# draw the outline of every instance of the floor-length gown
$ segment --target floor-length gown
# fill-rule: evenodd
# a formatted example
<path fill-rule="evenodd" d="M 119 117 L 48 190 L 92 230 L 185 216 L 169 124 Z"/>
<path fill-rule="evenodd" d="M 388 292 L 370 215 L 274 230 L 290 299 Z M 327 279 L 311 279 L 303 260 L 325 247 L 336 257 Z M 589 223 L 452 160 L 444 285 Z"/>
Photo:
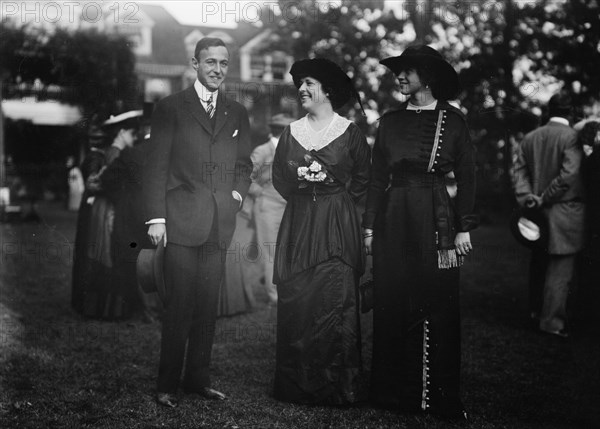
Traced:
<path fill-rule="evenodd" d="M 476 226 L 477 217 L 472 214 L 475 194 L 473 149 L 465 119 L 461 112 L 444 102 L 440 102 L 431 110 L 408 110 L 406 103 L 399 109 L 382 116 L 373 150 L 372 174 L 362 226 L 374 230 L 373 246 L 374 268 L 373 347 L 371 389 L 371 400 L 378 405 L 447 414 L 463 412 L 460 397 L 460 361 L 459 268 L 463 261 L 454 248 L 454 237 L 458 231 L 468 231 Z M 448 176 L 456 177 L 457 195 L 452 199 L 445 182 Z"/>
<path fill-rule="evenodd" d="M 274 281 L 278 290 L 276 364 L 274 394 L 280 400 L 302 403 L 347 404 L 361 400 L 363 375 L 360 348 L 360 332 L 357 299 L 358 280 L 364 269 L 365 257 L 356 202 L 365 192 L 370 173 L 370 150 L 362 133 L 355 124 L 335 114 L 328 128 L 323 131 L 319 139 L 315 139 L 305 116 L 287 127 L 280 138 L 273 165 L 273 183 L 278 192 L 288 201 L 280 226 L 275 257 Z M 299 179 L 298 170 L 309 166 L 316 161 L 325 173 L 322 181 L 312 182 Z"/>

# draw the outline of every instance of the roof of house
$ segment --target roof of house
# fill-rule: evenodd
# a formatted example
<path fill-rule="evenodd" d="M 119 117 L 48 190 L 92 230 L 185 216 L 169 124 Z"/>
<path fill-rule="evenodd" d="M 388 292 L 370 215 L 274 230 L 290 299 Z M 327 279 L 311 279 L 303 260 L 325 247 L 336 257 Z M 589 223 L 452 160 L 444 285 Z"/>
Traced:
<path fill-rule="evenodd" d="M 231 28 L 208 26 L 181 25 L 184 37 L 196 30 L 200 31 L 204 36 L 214 33 L 225 33 L 230 36 L 236 46 L 241 47 L 250 40 L 265 29 L 264 27 L 260 27 L 243 21 L 241 21 L 236 28 Z"/>
<path fill-rule="evenodd" d="M 153 21 L 154 25 L 152 29 L 152 54 L 138 57 L 140 62 L 150 62 L 162 64 L 179 65 L 189 63 L 183 42 L 184 33 L 181 24 L 168 12 L 162 6 L 139 3 L 140 9 Z"/>

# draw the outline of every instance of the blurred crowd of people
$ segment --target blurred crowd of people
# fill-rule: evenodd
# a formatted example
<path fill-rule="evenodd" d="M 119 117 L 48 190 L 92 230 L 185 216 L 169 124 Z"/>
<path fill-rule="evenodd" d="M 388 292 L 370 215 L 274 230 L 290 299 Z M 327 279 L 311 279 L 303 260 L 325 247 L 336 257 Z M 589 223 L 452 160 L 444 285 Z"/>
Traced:
<path fill-rule="evenodd" d="M 568 337 L 570 333 L 569 319 L 583 321 L 589 320 L 595 313 L 593 306 L 598 299 L 597 285 L 600 279 L 598 264 L 600 260 L 600 230 L 595 222 L 600 214 L 600 195 L 597 187 L 600 177 L 600 118 L 589 118 L 573 124 L 574 113 L 572 98 L 568 93 L 562 92 L 553 96 L 548 103 L 549 122 L 527 134 L 519 146 L 513 176 L 517 201 L 521 207 L 521 211 L 515 218 L 515 232 L 521 242 L 531 247 L 529 282 L 529 304 L 531 318 L 538 322 L 540 331 L 561 337 Z"/>
<path fill-rule="evenodd" d="M 79 166 L 71 156 L 67 160 L 67 181 L 69 188 L 66 209 L 78 212 L 73 269 L 72 292 L 72 306 L 79 313 L 87 317 L 106 320 L 122 320 L 136 317 L 149 322 L 159 317 L 161 308 L 159 295 L 147 293 L 140 288 L 136 276 L 136 259 L 142 248 L 153 247 L 147 238 L 141 191 L 141 175 L 144 159 L 144 143 L 150 136 L 151 104 L 146 104 L 143 109 L 125 112 L 90 126 L 88 134 L 88 152 Z M 230 316 L 249 311 L 260 305 L 259 299 L 274 307 L 277 303 L 277 292 L 272 280 L 274 255 L 278 229 L 286 202 L 273 188 L 271 177 L 272 162 L 279 137 L 284 128 L 294 119 L 285 113 L 275 114 L 269 123 L 270 133 L 267 141 L 257 146 L 252 153 L 254 163 L 253 182 L 250 192 L 237 216 L 235 234 L 227 254 L 219 299 L 218 316 Z"/>
<path fill-rule="evenodd" d="M 156 297 L 145 294 L 140 290 L 136 277 L 136 261 L 139 250 L 148 245 L 144 225 L 144 217 L 141 207 L 141 169 L 143 162 L 144 143 L 147 138 L 150 112 L 148 108 L 145 110 L 134 110 L 112 116 L 101 123 L 93 123 L 88 130 L 89 150 L 78 170 L 72 168 L 69 173 L 69 181 L 77 182 L 79 173 L 84 184 L 84 189 L 80 198 L 74 254 L 72 285 L 72 307 L 86 317 L 109 320 L 120 320 L 136 316 L 148 321 L 153 320 L 160 306 Z M 77 197 L 69 198 L 69 208 L 73 205 Z"/>

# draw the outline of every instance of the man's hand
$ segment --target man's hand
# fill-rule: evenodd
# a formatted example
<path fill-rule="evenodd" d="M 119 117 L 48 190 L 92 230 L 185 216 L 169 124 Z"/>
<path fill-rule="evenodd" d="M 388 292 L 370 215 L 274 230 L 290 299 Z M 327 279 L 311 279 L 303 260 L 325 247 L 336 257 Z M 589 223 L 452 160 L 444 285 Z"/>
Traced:
<path fill-rule="evenodd" d="M 373 230 L 369 228 L 365 228 L 364 230 L 363 228 L 363 241 L 365 249 L 365 251 L 367 255 L 371 255 L 372 253 L 372 245 L 374 232 Z"/>
<path fill-rule="evenodd" d="M 373 236 L 368 236 L 370 237 L 365 237 L 363 238 L 365 250 L 367 255 L 371 255 L 372 253 L 372 248 Z"/>
<path fill-rule="evenodd" d="M 164 235 L 164 247 L 167 243 L 166 226 L 164 223 L 154 223 L 149 226 L 147 234 L 151 241 L 153 245 L 157 246 Z"/>
<path fill-rule="evenodd" d="M 528 208 L 532 208 L 541 207 L 543 203 L 543 202 L 542 198 L 534 194 L 529 194 L 531 195 L 528 195 L 525 201 L 525 206 Z"/>
<path fill-rule="evenodd" d="M 470 236 L 469 232 L 457 232 L 454 242 L 457 251 L 459 255 L 466 256 L 472 249 L 472 245 L 470 240 Z"/>

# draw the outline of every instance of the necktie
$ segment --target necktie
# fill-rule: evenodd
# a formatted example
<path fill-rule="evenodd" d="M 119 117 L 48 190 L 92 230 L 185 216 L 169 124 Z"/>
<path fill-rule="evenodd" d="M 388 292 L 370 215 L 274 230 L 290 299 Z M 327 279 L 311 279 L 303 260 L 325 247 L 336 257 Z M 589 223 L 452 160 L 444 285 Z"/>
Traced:
<path fill-rule="evenodd" d="M 212 118 L 214 114 L 214 105 L 212 104 L 213 102 L 213 96 L 212 93 L 206 102 L 207 104 L 206 111 L 210 119 L 211 118 Z"/>

